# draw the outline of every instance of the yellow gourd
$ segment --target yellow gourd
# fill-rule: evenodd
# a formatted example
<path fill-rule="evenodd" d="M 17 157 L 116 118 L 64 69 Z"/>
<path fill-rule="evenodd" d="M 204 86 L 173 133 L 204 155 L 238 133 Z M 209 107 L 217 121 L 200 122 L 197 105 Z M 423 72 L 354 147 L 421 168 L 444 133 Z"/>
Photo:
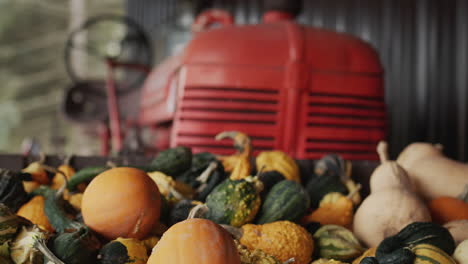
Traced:
<path fill-rule="evenodd" d="M 326 195 L 324 197 L 320 202 L 319 208 L 303 218 L 302 222 L 306 223 L 311 222 L 318 222 L 322 225 L 326 225 L 330 224 L 343 226 L 348 228 L 351 226 L 353 219 L 353 202 L 350 198 L 361 188 L 359 187 L 352 193 L 347 196 L 337 192 L 333 192 Z"/>
<path fill-rule="evenodd" d="M 250 160 L 252 156 L 252 146 L 250 138 L 245 134 L 241 132 L 235 131 L 228 131 L 220 133 L 216 136 L 215 140 L 221 140 L 227 138 L 231 138 L 234 142 L 234 148 L 238 151 L 234 154 L 229 156 L 220 156 L 216 157 L 222 162 L 224 168 L 226 172 L 231 172 L 230 178 L 234 180 L 239 180 L 251 175 L 251 168 L 252 168 Z"/>
<path fill-rule="evenodd" d="M 363 253 L 363 254 L 352 262 L 352 264 L 360 264 L 361 260 L 365 258 L 366 257 L 375 257 L 377 247 L 373 247 L 368 249 Z"/>
<path fill-rule="evenodd" d="M 25 204 L 18 210 L 17 215 L 18 215 L 27 219 L 38 226 L 42 229 L 51 232 L 55 231 L 54 230 L 45 214 L 44 207 L 45 209 L 45 200 L 43 196 L 34 196 L 29 202 Z"/>
<path fill-rule="evenodd" d="M 100 251 L 98 258 L 101 263 L 113 263 L 136 264 L 146 264 L 148 257 L 147 249 L 143 242 L 136 239 L 130 238 L 123 238 L 119 237 L 105 245 Z M 122 262 L 123 259 L 126 262 Z"/>
<path fill-rule="evenodd" d="M 262 168 L 264 172 L 272 171 L 276 171 L 282 174 L 286 179 L 295 181 L 300 183 L 301 179 L 300 180 L 300 175 L 299 168 L 295 161 L 285 153 L 281 151 L 264 151 L 259 154 L 256 159 L 256 165 L 257 169 Z"/>
<path fill-rule="evenodd" d="M 191 187 L 181 182 L 175 180 L 170 176 L 158 171 L 154 171 L 156 172 L 151 172 L 147 173 L 150 177 L 156 184 L 161 194 L 170 200 L 171 195 L 177 201 L 188 198 L 192 198 L 195 192 Z"/>
<path fill-rule="evenodd" d="M 56 169 L 60 171 L 69 179 L 75 174 L 75 170 L 69 164 L 71 157 L 71 155 L 64 160 L 63 164 Z M 65 180 L 63 176 L 59 173 L 56 173 L 53 178 L 52 181 L 51 188 L 57 190 L 62 186 Z"/>

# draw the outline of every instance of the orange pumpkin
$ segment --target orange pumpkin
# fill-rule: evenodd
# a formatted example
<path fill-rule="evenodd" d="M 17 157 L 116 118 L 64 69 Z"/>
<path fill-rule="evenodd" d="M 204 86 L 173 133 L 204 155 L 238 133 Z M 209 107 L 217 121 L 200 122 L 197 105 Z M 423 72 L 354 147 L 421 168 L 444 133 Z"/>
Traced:
<path fill-rule="evenodd" d="M 27 219 L 41 228 L 52 233 L 54 230 L 45 214 L 44 208 L 45 206 L 45 200 L 43 196 L 34 196 L 29 202 L 25 204 L 18 210 L 17 215 L 18 215 Z"/>
<path fill-rule="evenodd" d="M 186 220 L 173 225 L 169 230 L 165 232 L 161 239 L 153 249 L 147 264 L 158 264 L 162 263 L 181 264 L 191 264 L 195 263 L 212 264 L 240 264 L 240 258 L 233 240 L 227 231 L 218 225 L 209 220 L 196 218 Z"/>
<path fill-rule="evenodd" d="M 82 213 L 85 224 L 98 233 L 111 240 L 121 237 L 142 239 L 147 236 L 158 222 L 160 214 L 161 202 L 160 194 L 156 184 L 144 171 L 134 168 L 120 167 L 108 170 L 100 174 L 93 179 L 84 192 L 82 200 Z"/>
<path fill-rule="evenodd" d="M 451 221 L 458 220 L 468 220 L 468 185 L 466 185 L 464 190 L 462 194 L 457 198 L 443 196 L 432 200 L 429 202 L 428 206 L 430 210 L 433 221 L 434 221 L 440 224 L 444 224 Z"/>

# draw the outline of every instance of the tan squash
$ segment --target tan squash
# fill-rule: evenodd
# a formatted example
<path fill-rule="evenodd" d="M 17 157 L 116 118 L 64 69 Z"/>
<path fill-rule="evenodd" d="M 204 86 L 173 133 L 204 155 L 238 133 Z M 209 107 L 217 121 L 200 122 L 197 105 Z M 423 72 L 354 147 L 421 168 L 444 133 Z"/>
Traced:
<path fill-rule="evenodd" d="M 463 241 L 468 239 L 468 220 L 456 220 L 445 224 L 444 227 L 448 229 L 450 232 L 455 241 L 456 246 L 457 245 Z"/>
<path fill-rule="evenodd" d="M 404 169 L 400 167 L 398 163 L 388 160 L 387 145 L 385 142 L 380 142 L 377 148 L 382 164 L 372 173 L 370 181 L 371 193 L 363 202 L 356 212 L 354 217 L 353 230 L 357 237 L 369 247 L 376 247 L 386 237 L 396 234 L 407 225 L 413 222 L 427 222 L 432 220 L 430 214 L 425 204 L 412 190 L 410 181 Z"/>
<path fill-rule="evenodd" d="M 453 257 L 457 262 L 459 264 L 468 264 L 468 240 L 465 240 L 459 244 L 455 250 Z"/>
<path fill-rule="evenodd" d="M 434 199 L 443 196 L 456 197 L 462 192 L 464 187 L 468 182 L 468 165 L 448 158 L 443 155 L 441 146 L 417 142 L 419 143 L 412 143 L 403 150 L 398 157 L 397 162 L 407 171 L 414 186 L 420 195 L 427 199 Z"/>

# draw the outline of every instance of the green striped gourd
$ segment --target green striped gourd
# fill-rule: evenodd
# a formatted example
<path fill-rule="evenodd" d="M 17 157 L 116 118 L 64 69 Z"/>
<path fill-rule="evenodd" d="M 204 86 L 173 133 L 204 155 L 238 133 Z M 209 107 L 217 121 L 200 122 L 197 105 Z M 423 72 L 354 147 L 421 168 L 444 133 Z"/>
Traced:
<path fill-rule="evenodd" d="M 349 261 L 360 256 L 364 252 L 364 248 L 362 247 L 357 239 L 352 232 L 345 228 L 341 226 L 333 225 L 325 225 L 320 228 L 315 232 L 313 236 L 316 242 L 319 249 L 319 253 L 320 257 L 329 259 L 333 259 L 343 261 Z"/>
<path fill-rule="evenodd" d="M 412 250 L 416 256 L 413 264 L 456 264 L 455 260 L 442 250 L 441 249 L 430 244 L 419 244 L 412 248 Z"/>
<path fill-rule="evenodd" d="M 259 213 L 257 221 L 258 224 L 263 224 L 283 220 L 295 221 L 300 219 L 306 212 L 310 205 L 310 200 L 307 193 L 300 183 L 290 180 L 284 180 L 272 186 L 273 187 L 267 195 Z"/>

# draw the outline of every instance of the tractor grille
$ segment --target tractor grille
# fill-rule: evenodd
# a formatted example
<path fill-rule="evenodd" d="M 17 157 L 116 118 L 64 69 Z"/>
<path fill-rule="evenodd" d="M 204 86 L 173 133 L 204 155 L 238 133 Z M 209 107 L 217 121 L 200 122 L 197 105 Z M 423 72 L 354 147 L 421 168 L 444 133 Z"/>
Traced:
<path fill-rule="evenodd" d="M 175 128 L 174 144 L 192 147 L 194 152 L 201 152 L 206 151 L 221 154 L 229 154 L 234 153 L 231 140 L 219 141 L 214 140 L 215 135 L 223 131 L 228 131 L 233 130 L 245 132 L 250 136 L 256 152 L 275 148 L 278 140 L 276 135 L 278 130 L 278 110 L 279 106 L 278 101 L 279 96 L 278 91 L 274 90 L 242 88 L 221 88 L 199 87 L 185 87 L 184 93 L 179 108 L 178 122 Z"/>
<path fill-rule="evenodd" d="M 377 158 L 375 150 L 377 143 L 385 132 L 386 123 L 384 99 L 380 97 L 371 97 L 351 95 L 316 93 L 307 93 L 307 99 L 303 101 L 303 107 L 308 110 L 303 111 L 301 139 L 299 150 L 301 156 L 305 159 L 317 159 L 328 153 L 338 153 L 347 159 L 356 159 L 373 160 Z"/>

